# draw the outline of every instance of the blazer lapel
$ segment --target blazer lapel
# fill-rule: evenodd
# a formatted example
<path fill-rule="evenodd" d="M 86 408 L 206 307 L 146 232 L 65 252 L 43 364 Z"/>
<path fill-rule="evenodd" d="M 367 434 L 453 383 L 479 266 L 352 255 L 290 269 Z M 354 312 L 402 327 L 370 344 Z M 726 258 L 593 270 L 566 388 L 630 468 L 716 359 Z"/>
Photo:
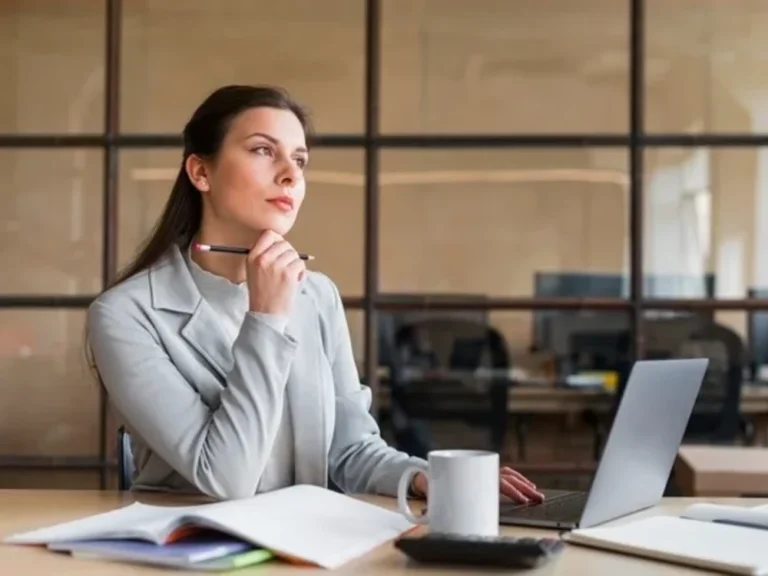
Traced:
<path fill-rule="evenodd" d="M 294 440 L 295 470 L 295 483 L 327 486 L 328 472 L 326 437 L 326 405 L 325 384 L 321 363 L 323 351 L 321 339 L 318 312 L 310 296 L 302 290 L 297 296 L 295 309 L 286 331 L 299 342 L 299 346 L 288 378 L 286 391 L 291 415 Z"/>
<path fill-rule="evenodd" d="M 194 349 L 207 360 L 211 367 L 215 369 L 221 379 L 225 380 L 227 374 L 233 365 L 234 361 L 231 351 L 231 343 L 228 336 L 221 327 L 217 317 L 205 300 L 201 298 L 197 307 L 193 314 L 182 329 L 181 334 Z"/>
<path fill-rule="evenodd" d="M 199 292 L 180 248 L 175 246 L 167 256 L 150 270 L 150 284 L 152 292 L 152 301 L 155 308 L 188 315 L 188 319 L 181 331 L 182 337 L 211 365 L 223 382 L 233 363 L 230 344 L 227 336 L 214 312 Z"/>

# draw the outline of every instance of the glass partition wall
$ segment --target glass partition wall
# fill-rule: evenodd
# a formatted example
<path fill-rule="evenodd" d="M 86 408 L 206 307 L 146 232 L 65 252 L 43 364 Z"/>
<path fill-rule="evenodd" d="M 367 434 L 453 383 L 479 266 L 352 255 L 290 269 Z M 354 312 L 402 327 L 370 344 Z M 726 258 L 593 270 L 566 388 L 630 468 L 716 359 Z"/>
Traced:
<path fill-rule="evenodd" d="M 84 313 L 92 298 L 115 276 L 150 230 L 166 199 L 181 157 L 180 130 L 195 106 L 215 87 L 232 82 L 281 84 L 310 107 L 318 133 L 308 171 L 308 197 L 291 240 L 317 256 L 316 265 L 334 279 L 342 292 L 361 377 L 379 395 L 382 318 L 397 311 L 464 310 L 490 317 L 513 348 L 537 349 L 544 319 L 565 310 L 624 317 L 630 328 L 630 357 L 646 357 L 646 317 L 685 312 L 707 313 L 757 343 L 768 304 L 768 258 L 760 243 L 768 228 L 768 85 L 762 67 L 768 8 L 747 0 L 580 0 L 475 0 L 285 0 L 281 2 L 178 0 L 75 0 L 63 3 L 34 0 L 0 5 L 0 63 L 8 88 L 0 94 L 0 166 L 5 188 L 0 197 L 0 379 L 0 469 L 9 484 L 34 485 L 41 472 L 59 477 L 59 485 L 109 486 L 115 466 L 115 424 L 106 401 L 83 359 Z"/>

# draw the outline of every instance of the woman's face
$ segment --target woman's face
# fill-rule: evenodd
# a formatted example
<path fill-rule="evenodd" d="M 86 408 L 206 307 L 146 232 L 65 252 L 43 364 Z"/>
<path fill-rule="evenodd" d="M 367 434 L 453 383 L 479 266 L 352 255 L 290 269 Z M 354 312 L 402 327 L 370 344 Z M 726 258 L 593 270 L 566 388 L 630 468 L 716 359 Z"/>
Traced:
<path fill-rule="evenodd" d="M 305 195 L 304 169 L 309 159 L 304 130 L 300 121 L 292 111 L 263 107 L 246 110 L 232 121 L 216 160 L 198 167 L 203 170 L 189 170 L 197 176 L 192 179 L 208 200 L 205 209 L 213 214 L 204 214 L 204 221 L 218 229 L 215 235 L 239 236 L 271 230 L 282 236 L 286 235 L 294 224 Z"/>

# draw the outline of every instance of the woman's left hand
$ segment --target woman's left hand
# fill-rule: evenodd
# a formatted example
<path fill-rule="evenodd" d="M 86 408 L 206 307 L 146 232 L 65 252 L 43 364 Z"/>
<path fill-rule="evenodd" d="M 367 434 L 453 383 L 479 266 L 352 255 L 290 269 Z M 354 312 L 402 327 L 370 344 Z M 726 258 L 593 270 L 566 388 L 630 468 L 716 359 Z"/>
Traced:
<path fill-rule="evenodd" d="M 540 502 L 544 500 L 544 495 L 538 491 L 534 483 L 518 472 L 507 466 L 500 468 L 500 494 L 515 501 L 523 504 Z M 417 494 L 426 496 L 428 493 L 428 483 L 426 475 L 422 473 L 417 473 L 412 481 L 412 485 Z"/>
<path fill-rule="evenodd" d="M 536 485 L 520 473 L 509 467 L 502 467 L 500 470 L 500 493 L 516 502 L 525 504 L 542 502 L 544 499 L 544 495 L 538 491 Z"/>

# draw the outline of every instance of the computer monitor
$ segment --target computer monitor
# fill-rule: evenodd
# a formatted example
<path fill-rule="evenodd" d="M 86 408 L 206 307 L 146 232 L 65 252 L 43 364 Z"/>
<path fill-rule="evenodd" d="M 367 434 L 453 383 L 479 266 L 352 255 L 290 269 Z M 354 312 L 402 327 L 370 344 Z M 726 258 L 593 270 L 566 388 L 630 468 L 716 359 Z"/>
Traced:
<path fill-rule="evenodd" d="M 536 272 L 534 280 L 534 296 L 538 298 L 628 298 L 630 294 L 630 276 L 618 273 L 563 272 Z M 715 274 L 708 273 L 703 275 L 645 274 L 643 278 L 643 296 L 648 297 L 676 297 L 713 298 L 715 293 Z M 582 311 L 564 310 L 536 310 L 533 314 L 532 337 L 532 350 L 548 350 L 552 349 L 551 332 L 551 319 L 556 317 L 582 315 Z M 665 317 L 680 317 L 695 316 L 709 320 L 713 319 L 713 312 L 708 310 L 691 312 L 681 311 L 664 311 Z M 601 313 L 607 317 L 611 313 Z"/>
<path fill-rule="evenodd" d="M 576 332 L 571 335 L 570 343 L 571 357 L 569 361 L 571 372 L 586 371 L 614 371 L 623 372 L 627 367 L 631 359 L 631 335 L 629 330 L 619 330 L 617 331 L 593 332 Z"/>
<path fill-rule="evenodd" d="M 629 344 L 630 322 L 629 316 L 624 313 L 612 313 L 583 311 L 576 315 L 564 315 L 551 318 L 549 322 L 549 350 L 554 354 L 557 364 L 559 377 L 565 377 L 574 373 L 576 368 L 573 362 L 574 358 L 578 356 L 580 347 L 586 345 L 585 351 L 593 350 L 597 347 L 610 341 L 610 345 L 618 345 L 623 333 L 625 342 Z"/>

